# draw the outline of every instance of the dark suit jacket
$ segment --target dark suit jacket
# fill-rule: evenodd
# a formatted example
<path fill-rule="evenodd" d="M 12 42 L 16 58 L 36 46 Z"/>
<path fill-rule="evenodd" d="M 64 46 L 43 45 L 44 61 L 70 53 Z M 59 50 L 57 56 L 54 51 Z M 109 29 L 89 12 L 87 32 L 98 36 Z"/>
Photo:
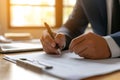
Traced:
<path fill-rule="evenodd" d="M 97 34 L 101 35 L 102 36 L 106 36 L 107 34 L 107 13 L 106 2 L 102 2 L 106 0 L 77 0 L 77 1 L 72 13 L 66 23 L 60 28 L 58 32 L 62 32 L 66 34 L 67 36 L 66 35 L 67 39 L 67 46 L 68 46 L 71 40 L 72 39 L 84 33 L 85 30 L 89 22 L 90 23 L 91 23 L 93 31 Z M 110 36 L 114 39 L 116 43 L 120 46 L 120 25 L 116 27 L 118 28 L 116 32 L 117 33 L 112 33 Z"/>

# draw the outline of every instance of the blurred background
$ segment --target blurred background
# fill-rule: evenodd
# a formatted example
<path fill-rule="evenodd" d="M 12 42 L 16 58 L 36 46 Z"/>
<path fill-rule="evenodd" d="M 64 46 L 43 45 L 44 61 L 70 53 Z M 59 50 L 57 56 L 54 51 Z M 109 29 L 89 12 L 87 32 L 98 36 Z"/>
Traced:
<path fill-rule="evenodd" d="M 68 19 L 68 17 L 72 11 L 74 5 L 76 1 L 77 0 L 0 0 L 0 35 L 2 35 L 14 33 L 29 33 L 31 34 L 33 38 L 38 38 L 40 37 L 43 30 L 45 30 L 45 28 L 43 24 L 44 21 L 48 23 L 52 28 L 56 30 L 58 28 Z"/>

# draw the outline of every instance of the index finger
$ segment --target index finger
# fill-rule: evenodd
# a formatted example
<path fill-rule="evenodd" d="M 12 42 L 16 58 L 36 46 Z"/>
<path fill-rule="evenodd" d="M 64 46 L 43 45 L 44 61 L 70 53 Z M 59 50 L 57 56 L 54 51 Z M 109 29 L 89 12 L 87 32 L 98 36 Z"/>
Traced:
<path fill-rule="evenodd" d="M 83 35 L 80 36 L 72 40 L 69 47 L 70 50 L 75 46 L 80 43 L 84 41 L 85 40 L 85 36 Z"/>
<path fill-rule="evenodd" d="M 54 39 L 50 36 L 50 35 L 47 31 L 45 32 L 44 33 L 42 37 L 42 41 L 46 43 L 51 44 L 52 47 L 55 47 L 56 44 Z"/>

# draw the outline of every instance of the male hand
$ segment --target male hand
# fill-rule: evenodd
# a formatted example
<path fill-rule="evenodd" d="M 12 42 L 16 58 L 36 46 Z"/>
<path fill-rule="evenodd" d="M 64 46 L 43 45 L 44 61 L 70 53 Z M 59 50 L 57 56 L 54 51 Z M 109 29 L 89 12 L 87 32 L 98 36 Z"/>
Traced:
<path fill-rule="evenodd" d="M 84 34 L 72 40 L 72 41 L 69 47 L 70 51 L 74 52 L 80 56 L 88 59 L 102 59 L 109 58 L 111 53 L 110 52 L 109 48 L 106 41 L 105 40 L 105 39 L 98 35 L 93 33 L 87 33 L 89 34 Z"/>
<path fill-rule="evenodd" d="M 41 36 L 41 40 L 43 47 L 43 48 L 46 53 L 54 55 L 59 54 L 58 50 L 56 49 L 56 45 L 58 45 L 61 50 L 65 45 L 66 42 L 65 35 L 61 33 L 58 34 L 53 32 L 54 39 L 51 37 L 47 31 L 44 31 L 42 37 Z"/>

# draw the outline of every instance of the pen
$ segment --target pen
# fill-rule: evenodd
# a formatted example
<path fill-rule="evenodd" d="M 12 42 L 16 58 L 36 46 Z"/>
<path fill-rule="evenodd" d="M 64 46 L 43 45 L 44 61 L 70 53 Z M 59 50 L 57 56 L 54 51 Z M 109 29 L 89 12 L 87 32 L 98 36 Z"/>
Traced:
<path fill-rule="evenodd" d="M 45 27 L 46 27 L 48 32 L 53 39 L 54 39 L 53 33 L 49 25 L 45 22 L 44 23 Z M 57 49 L 57 50 L 60 55 L 61 53 L 61 51 L 57 43 L 55 48 Z"/>
<path fill-rule="evenodd" d="M 36 69 L 34 68 L 43 69 L 52 69 L 54 67 L 50 65 L 43 62 L 41 62 L 37 60 L 30 60 L 26 58 L 18 58 L 20 59 L 16 60 L 17 65 L 19 65 L 31 68 Z"/>

